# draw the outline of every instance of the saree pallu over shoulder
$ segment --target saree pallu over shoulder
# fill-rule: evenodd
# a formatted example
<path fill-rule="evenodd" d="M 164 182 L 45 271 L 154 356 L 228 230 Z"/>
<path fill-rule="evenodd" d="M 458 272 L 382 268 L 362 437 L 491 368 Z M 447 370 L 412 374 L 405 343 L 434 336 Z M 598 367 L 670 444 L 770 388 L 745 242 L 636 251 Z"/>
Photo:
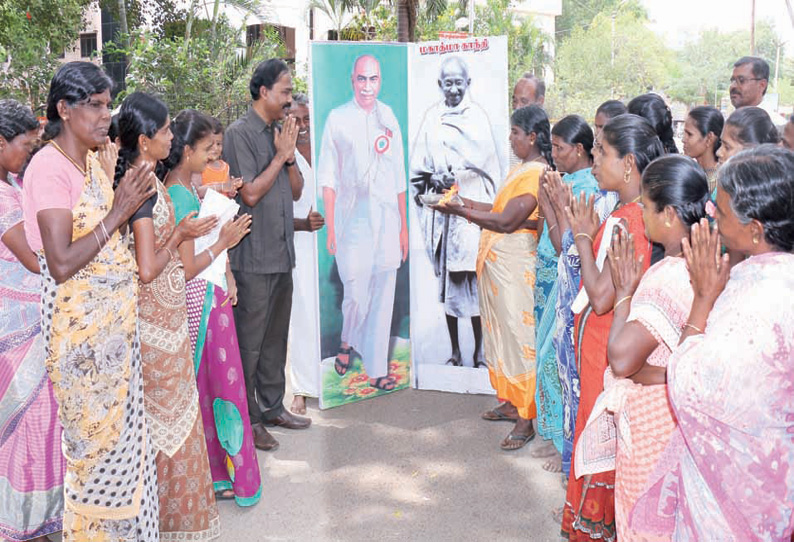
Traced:
<path fill-rule="evenodd" d="M 542 164 L 535 162 L 528 162 L 519 165 L 512 169 L 502 187 L 497 194 L 494 200 L 492 209 L 495 213 L 503 211 L 509 201 L 514 198 L 523 195 L 530 194 L 537 197 L 540 177 L 546 169 Z M 505 234 L 498 233 L 488 230 L 482 230 L 477 257 L 476 271 L 479 278 L 491 247 Z M 528 233 L 533 235 L 537 239 L 537 234 L 536 230 L 522 229 L 509 235 Z M 538 207 L 530 214 L 529 219 L 537 219 L 538 213 Z M 532 253 L 536 253 L 537 241 Z"/>
<path fill-rule="evenodd" d="M 749 258 L 732 268 L 729 280 L 710 313 L 704 333 L 688 337 L 670 356 L 668 367 L 668 394 L 678 425 L 644 492 L 631 512 L 631 527 L 671 534 L 674 541 L 696 540 L 757 541 L 789 542 L 794 526 L 794 479 L 791 472 L 794 456 L 794 308 L 790 300 L 794 292 L 794 254 L 768 253 Z"/>
<path fill-rule="evenodd" d="M 151 429 L 156 455 L 158 494 L 160 505 L 160 540 L 213 540 L 220 535 L 220 527 L 213 489 L 198 398 L 187 319 L 184 269 L 178 257 L 172 257 L 162 272 L 151 283 L 139 285 L 139 324 L 141 332 L 146 417 Z M 158 197 L 152 211 L 155 245 L 158 249 L 164 246 L 176 226 L 173 205 L 162 183 L 157 181 Z"/>
<path fill-rule="evenodd" d="M 147 420 L 155 449 L 171 457 L 176 453 L 188 437 L 198 414 L 198 397 L 192 363 L 192 350 L 188 332 L 184 270 L 178 256 L 169 260 L 161 274 L 148 284 L 139 283 L 139 322 L 144 370 L 145 402 Z M 154 206 L 152 219 L 154 228 L 156 249 L 162 247 L 175 227 L 174 214 L 170 200 L 162 184 L 157 180 L 158 197 Z"/>
<path fill-rule="evenodd" d="M 156 540 L 156 484 L 154 476 L 154 461 L 143 410 L 143 385 L 137 327 L 137 285 L 135 261 L 119 233 L 115 232 L 94 259 L 62 284 L 57 285 L 49 271 L 43 254 L 39 255 L 43 284 L 42 307 L 42 331 L 47 347 L 46 365 L 60 407 L 59 416 L 63 426 L 63 450 L 66 458 L 64 536 L 66 540 Z M 113 199 L 112 187 L 93 153 L 89 153 L 83 192 L 73 210 L 73 240 L 89 235 L 110 209 Z"/>
<path fill-rule="evenodd" d="M 61 426 L 57 419 L 57 406 L 45 368 L 45 349 L 40 324 L 41 276 L 27 270 L 1 242 L 0 244 L 0 539 L 15 541 L 29 540 L 62 530 L 64 461 L 61 451 Z M 11 184 L 0 183 L 0 237 L 22 221 L 21 190 L 12 179 Z"/>

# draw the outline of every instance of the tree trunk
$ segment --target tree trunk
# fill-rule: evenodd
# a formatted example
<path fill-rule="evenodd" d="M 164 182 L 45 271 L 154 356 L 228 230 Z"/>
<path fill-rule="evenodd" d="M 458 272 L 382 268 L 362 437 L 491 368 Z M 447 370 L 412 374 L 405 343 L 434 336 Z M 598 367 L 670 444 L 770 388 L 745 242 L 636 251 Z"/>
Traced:
<path fill-rule="evenodd" d="M 120 27 L 120 31 L 125 37 L 124 39 L 126 44 L 129 33 L 125 0 L 118 0 L 118 8 Z"/>
<path fill-rule="evenodd" d="M 195 15 L 197 0 L 191 0 L 189 5 L 187 17 L 185 36 L 185 45 L 188 46 L 192 32 L 192 27 Z"/>
<path fill-rule="evenodd" d="M 215 0 L 214 5 L 212 18 L 211 25 L 211 36 L 212 40 L 211 45 L 214 49 L 215 45 L 217 26 L 217 22 L 219 14 L 220 0 Z"/>
<path fill-rule="evenodd" d="M 397 33 L 399 42 L 411 42 L 415 41 L 416 9 L 414 0 L 397 0 Z"/>

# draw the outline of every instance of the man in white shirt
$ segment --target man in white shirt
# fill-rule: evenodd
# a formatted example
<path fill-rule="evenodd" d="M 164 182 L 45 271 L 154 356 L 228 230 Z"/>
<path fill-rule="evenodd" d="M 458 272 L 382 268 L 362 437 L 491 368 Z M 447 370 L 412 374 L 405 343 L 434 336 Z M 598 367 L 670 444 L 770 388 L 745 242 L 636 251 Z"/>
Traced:
<path fill-rule="evenodd" d="M 339 353 L 335 361 L 335 369 L 340 376 L 346 374 L 353 361 L 353 349 L 360 354 L 371 386 L 385 390 L 395 389 L 396 382 L 388 373 L 388 354 L 397 270 L 408 254 L 405 169 L 402 136 L 398 122 L 390 107 L 377 99 L 381 85 L 380 64 L 374 56 L 366 54 L 355 60 L 352 73 L 353 99 L 329 112 L 325 125 L 319 158 L 317 179 L 322 191 L 328 231 L 326 250 L 335 257 L 344 292 L 342 304 L 343 323 Z"/>
<path fill-rule="evenodd" d="M 443 99 L 429 108 L 425 114 L 415 142 L 411 162 L 411 183 L 418 194 L 439 193 L 457 184 L 460 196 L 476 201 L 490 203 L 504 175 L 489 117 L 483 108 L 472 100 L 469 90 L 471 80 L 466 62 L 459 57 L 449 57 L 442 63 L 438 83 Z M 474 366 L 478 367 L 482 362 L 480 355 L 482 337 L 476 279 L 476 262 L 481 228 L 460 217 L 445 215 L 424 206 L 420 211 L 420 224 L 423 230 L 428 255 L 440 280 L 439 298 L 444 304 L 447 326 L 452 348 L 452 355 L 447 363 L 458 366 L 463 363 L 458 338 L 458 318 L 471 318 L 475 341 Z"/>
<path fill-rule="evenodd" d="M 774 125 L 780 128 L 785 126 L 786 120 L 782 115 L 778 114 L 764 98 L 768 87 L 770 68 L 766 61 L 757 57 L 746 56 L 741 58 L 734 63 L 734 67 L 730 81 L 730 99 L 733 106 L 737 109 L 742 107 L 755 106 L 765 110 L 769 115 Z"/>
<path fill-rule="evenodd" d="M 310 118 L 308 99 L 305 94 L 298 93 L 293 95 L 290 113 L 296 120 L 299 131 L 296 143 L 295 160 L 304 180 L 304 188 L 300 199 L 293 203 L 295 237 L 294 237 L 296 264 L 292 271 L 294 287 L 293 292 L 289 339 L 289 366 L 293 397 L 290 409 L 294 414 L 306 415 L 305 397 L 318 397 L 319 390 L 320 336 L 318 316 L 319 312 L 316 240 L 315 232 L 324 226 L 324 217 L 314 209 L 316 198 L 315 182 L 311 165 Z"/>

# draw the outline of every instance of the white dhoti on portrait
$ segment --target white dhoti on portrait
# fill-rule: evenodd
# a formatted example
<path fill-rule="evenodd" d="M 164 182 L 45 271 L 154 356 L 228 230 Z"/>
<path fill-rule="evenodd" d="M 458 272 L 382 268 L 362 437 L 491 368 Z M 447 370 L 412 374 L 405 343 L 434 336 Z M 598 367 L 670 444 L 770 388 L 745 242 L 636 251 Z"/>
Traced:
<path fill-rule="evenodd" d="M 296 231 L 294 238 L 296 265 L 292 270 L 293 282 L 293 294 L 289 338 L 289 368 L 293 394 L 317 398 L 319 391 L 320 338 L 319 321 L 318 279 L 316 236 L 315 232 Z M 301 154 L 296 150 L 295 158 L 304 180 L 304 187 L 301 197 L 293 206 L 295 218 L 305 218 L 313 207 L 316 200 L 315 184 L 312 168 Z"/>
<path fill-rule="evenodd" d="M 367 113 L 352 100 L 329 113 L 324 131 L 318 169 L 318 182 L 321 187 L 331 189 L 335 192 L 334 225 L 336 240 L 336 261 L 343 288 L 341 341 L 348 344 L 361 355 L 367 374 L 371 379 L 388 375 L 388 358 L 397 270 L 401 263 L 400 240 L 401 219 L 398 195 L 406 191 L 404 158 L 401 132 L 396 118 L 389 107 L 378 101 L 372 111 Z"/>

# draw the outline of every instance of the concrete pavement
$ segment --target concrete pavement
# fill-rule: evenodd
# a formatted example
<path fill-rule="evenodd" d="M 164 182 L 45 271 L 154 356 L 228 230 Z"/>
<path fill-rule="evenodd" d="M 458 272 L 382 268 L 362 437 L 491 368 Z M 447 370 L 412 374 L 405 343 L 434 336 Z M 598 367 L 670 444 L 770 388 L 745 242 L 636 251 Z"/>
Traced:
<path fill-rule="evenodd" d="M 317 541 L 362 541 L 366 540 L 453 541 L 505 540 L 549 542 L 559 541 L 559 525 L 554 524 L 550 511 L 563 503 L 564 495 L 559 476 L 542 470 L 545 459 L 533 459 L 529 453 L 540 437 L 520 451 L 504 452 L 497 446 L 511 428 L 510 423 L 481 421 L 479 414 L 497 404 L 493 396 L 453 394 L 427 391 L 405 390 L 379 398 L 320 412 L 315 399 L 307 402 L 314 425 L 306 431 L 272 430 L 281 445 L 276 452 L 258 452 L 264 483 L 261 503 L 245 510 L 228 501 L 219 502 L 223 542 L 312 540 Z"/>

